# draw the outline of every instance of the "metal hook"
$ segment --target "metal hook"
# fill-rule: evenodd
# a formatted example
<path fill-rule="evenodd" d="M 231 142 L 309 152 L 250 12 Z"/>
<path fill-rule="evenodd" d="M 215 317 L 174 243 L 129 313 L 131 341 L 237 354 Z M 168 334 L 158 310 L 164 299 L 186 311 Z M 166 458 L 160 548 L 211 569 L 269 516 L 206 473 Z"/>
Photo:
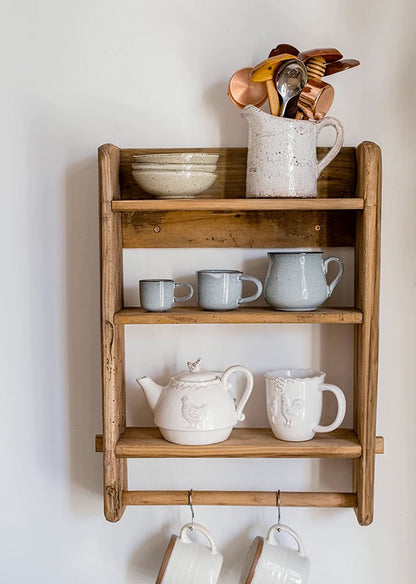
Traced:
<path fill-rule="evenodd" d="M 188 492 L 188 503 L 190 507 L 191 513 L 191 523 L 193 524 L 195 521 L 194 516 L 194 512 L 192 502 L 192 497 L 193 489 L 190 489 Z"/>
<path fill-rule="evenodd" d="M 280 494 L 280 490 L 278 490 L 277 493 L 277 500 L 276 500 L 278 512 L 278 523 L 276 524 L 280 525 L 281 521 L 281 509 Z M 278 527 L 277 531 L 280 532 L 280 530 Z"/>

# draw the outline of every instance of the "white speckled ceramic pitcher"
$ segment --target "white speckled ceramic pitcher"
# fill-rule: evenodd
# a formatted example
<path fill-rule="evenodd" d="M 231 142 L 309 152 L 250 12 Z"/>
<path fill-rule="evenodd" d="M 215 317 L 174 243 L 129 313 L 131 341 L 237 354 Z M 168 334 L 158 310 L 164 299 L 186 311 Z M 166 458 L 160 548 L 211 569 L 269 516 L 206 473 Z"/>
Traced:
<path fill-rule="evenodd" d="M 317 179 L 325 167 L 335 158 L 343 144 L 343 127 L 337 119 L 330 117 L 325 117 L 319 121 L 307 120 L 297 120 L 270 115 L 250 104 L 242 110 L 242 116 L 248 121 L 249 128 L 246 185 L 246 197 L 252 198 L 261 197 L 281 197 L 312 198 L 317 197 Z M 336 139 L 334 144 L 327 154 L 318 162 L 316 154 L 317 138 L 320 131 L 326 126 L 334 126 L 336 133 Z"/>

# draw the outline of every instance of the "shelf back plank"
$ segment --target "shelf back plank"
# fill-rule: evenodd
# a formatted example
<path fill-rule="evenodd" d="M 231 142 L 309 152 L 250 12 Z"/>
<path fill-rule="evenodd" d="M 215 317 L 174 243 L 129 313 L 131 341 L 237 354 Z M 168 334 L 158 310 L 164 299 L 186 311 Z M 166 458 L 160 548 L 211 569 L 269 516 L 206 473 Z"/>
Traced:
<path fill-rule="evenodd" d="M 356 277 L 356 308 L 361 309 L 363 313 L 363 323 L 355 326 L 355 351 L 354 384 L 355 414 L 355 428 L 363 450 L 361 458 L 356 461 L 354 467 L 354 477 L 358 503 L 356 512 L 360 525 L 369 525 L 373 519 L 375 462 L 376 444 L 376 414 L 378 366 L 380 261 L 381 197 L 381 150 L 375 143 L 363 142 L 357 149 L 357 162 L 358 172 L 357 195 L 365 199 L 364 209 L 357 219 L 357 235 L 355 263 Z"/>
<path fill-rule="evenodd" d="M 187 247 L 202 248 L 233 247 L 250 248 L 313 247 L 334 247 L 353 246 L 355 239 L 355 211 L 286 211 L 235 211 L 231 212 L 203 211 L 190 211 L 185 213 L 180 211 L 135 213 L 127 212 L 122 214 L 123 248 L 175 248 Z"/>
<path fill-rule="evenodd" d="M 120 198 L 118 177 L 119 159 L 119 149 L 112 145 L 108 144 L 100 147 L 98 152 L 99 166 L 101 257 L 101 280 L 102 382 L 103 426 L 103 439 L 104 509 L 106 518 L 110 521 L 118 521 L 122 516 L 125 506 L 122 500 L 122 493 L 127 487 L 127 462 L 116 457 L 115 447 L 126 427 L 124 365 L 124 334 L 123 325 L 114 323 L 114 314 L 123 306 L 123 283 L 121 219 L 119 215 L 112 212 L 111 205 L 112 200 Z"/>
<path fill-rule="evenodd" d="M 228 148 L 138 149 L 120 149 L 120 182 L 122 199 L 151 199 L 152 196 L 144 192 L 136 183 L 131 173 L 131 165 L 134 154 L 147 154 L 163 152 L 212 152 L 221 154 L 217 165 L 217 178 L 213 186 L 205 192 L 204 196 L 212 198 L 238 198 L 245 197 L 246 185 L 246 170 L 247 148 L 228 147 Z M 356 180 L 356 159 L 354 147 L 343 147 L 340 152 L 335 158 L 323 171 L 318 180 L 318 197 L 333 197 L 337 198 L 348 197 L 355 192 Z M 329 149 L 321 147 L 318 150 L 318 158 L 322 158 Z"/>

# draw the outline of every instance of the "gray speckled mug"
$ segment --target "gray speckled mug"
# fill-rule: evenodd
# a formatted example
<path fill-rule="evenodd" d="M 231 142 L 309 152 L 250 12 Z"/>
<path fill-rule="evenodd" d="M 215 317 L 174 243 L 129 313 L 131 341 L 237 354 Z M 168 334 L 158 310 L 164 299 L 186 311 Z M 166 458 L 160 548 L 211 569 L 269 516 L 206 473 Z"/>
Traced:
<path fill-rule="evenodd" d="M 343 263 L 338 257 L 330 257 L 323 259 L 323 252 L 268 252 L 269 264 L 265 282 L 265 298 L 268 304 L 276 310 L 297 311 L 315 310 L 329 298 L 343 273 Z M 338 266 L 338 273 L 331 283 L 327 283 L 326 276 L 330 262 L 336 262 Z"/>
<path fill-rule="evenodd" d="M 174 302 L 182 302 L 190 299 L 193 295 L 193 287 L 187 283 L 177 283 L 172 280 L 166 279 L 148 279 L 139 281 L 139 291 L 141 307 L 148 311 L 161 312 L 166 311 L 173 307 Z M 180 297 L 176 297 L 174 293 L 175 289 L 182 286 L 188 288 L 189 292 L 186 296 Z"/>
<path fill-rule="evenodd" d="M 236 270 L 215 270 L 201 270 L 197 272 L 198 298 L 198 306 L 206 310 L 230 310 L 238 308 L 241 304 L 250 302 L 256 300 L 260 295 L 262 291 L 262 283 L 256 278 L 245 275 L 241 272 Z M 254 283 L 257 288 L 256 292 L 251 296 L 242 299 L 242 291 L 243 281 L 249 281 Z"/>

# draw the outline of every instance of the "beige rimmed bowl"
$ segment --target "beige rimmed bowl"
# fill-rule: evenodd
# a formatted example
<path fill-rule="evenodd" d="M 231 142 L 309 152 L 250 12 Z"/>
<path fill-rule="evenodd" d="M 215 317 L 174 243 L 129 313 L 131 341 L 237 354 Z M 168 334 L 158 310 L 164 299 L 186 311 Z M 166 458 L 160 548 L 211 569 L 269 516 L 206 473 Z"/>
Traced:
<path fill-rule="evenodd" d="M 133 170 L 132 175 L 139 186 L 146 192 L 160 198 L 191 198 L 202 193 L 214 184 L 217 175 L 210 172 L 184 171 L 163 171 L 157 170 L 137 171 Z"/>
<path fill-rule="evenodd" d="M 138 163 L 147 163 L 168 164 L 166 163 L 175 164 L 180 163 L 193 164 L 216 164 L 220 155 L 218 154 L 198 152 L 177 152 L 175 153 L 161 153 L 149 154 L 133 155 L 133 162 Z"/>
<path fill-rule="evenodd" d="M 146 171 L 150 170 L 161 171 L 187 171 L 210 172 L 215 172 L 217 167 L 216 164 L 173 164 L 165 163 L 167 164 L 147 163 L 132 163 L 132 169 L 136 171 Z"/>

